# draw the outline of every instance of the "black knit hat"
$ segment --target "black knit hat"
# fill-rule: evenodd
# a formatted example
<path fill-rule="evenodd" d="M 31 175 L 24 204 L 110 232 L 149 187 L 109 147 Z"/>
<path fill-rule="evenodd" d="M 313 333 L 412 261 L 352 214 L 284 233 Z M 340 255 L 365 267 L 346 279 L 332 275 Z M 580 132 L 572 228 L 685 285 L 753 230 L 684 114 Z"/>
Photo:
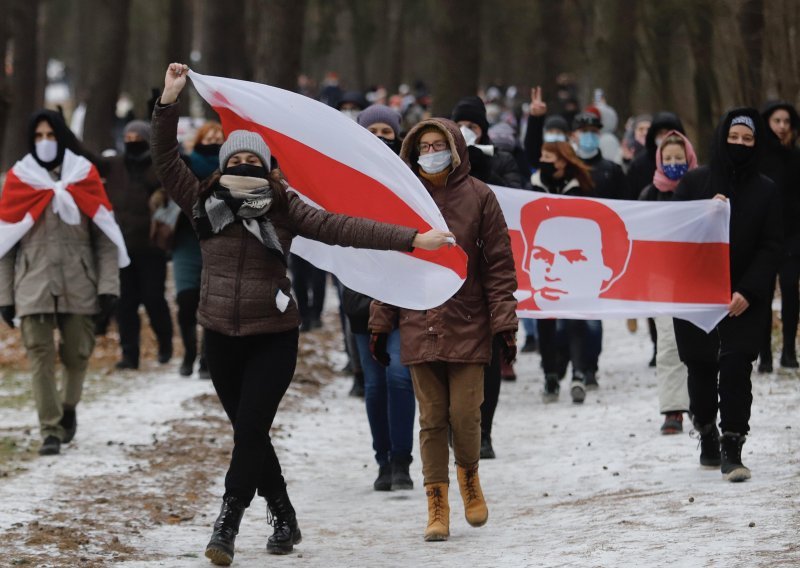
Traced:
<path fill-rule="evenodd" d="M 543 129 L 546 130 L 559 130 L 565 133 L 569 133 L 570 131 L 569 125 L 566 119 L 560 115 L 551 115 L 546 118 L 544 122 Z"/>
<path fill-rule="evenodd" d="M 476 96 L 469 96 L 463 98 L 457 103 L 452 112 L 451 119 L 456 123 L 464 120 L 472 122 L 479 125 L 484 135 L 487 135 L 489 126 L 486 114 L 486 109 L 482 100 Z"/>

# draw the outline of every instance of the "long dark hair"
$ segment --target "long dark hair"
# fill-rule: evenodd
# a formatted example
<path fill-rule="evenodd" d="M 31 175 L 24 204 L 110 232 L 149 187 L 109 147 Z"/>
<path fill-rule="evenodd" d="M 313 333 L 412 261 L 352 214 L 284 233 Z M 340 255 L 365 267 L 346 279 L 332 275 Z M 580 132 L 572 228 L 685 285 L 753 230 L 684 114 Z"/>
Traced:
<path fill-rule="evenodd" d="M 288 194 L 287 196 L 288 183 L 283 176 L 279 168 L 274 168 L 268 172 L 267 179 L 273 192 L 273 199 L 272 210 L 284 210 L 288 205 Z M 201 201 L 205 201 L 212 193 L 217 186 L 222 174 L 217 170 L 207 178 L 201 182 L 198 198 Z"/>
<path fill-rule="evenodd" d="M 542 152 L 546 151 L 554 154 L 559 158 L 563 159 L 567 164 L 565 168 L 565 176 L 573 177 L 577 180 L 582 191 L 586 193 L 590 192 L 595 186 L 590 174 L 591 168 L 588 166 L 578 157 L 570 144 L 566 142 L 548 142 L 542 145 Z"/>

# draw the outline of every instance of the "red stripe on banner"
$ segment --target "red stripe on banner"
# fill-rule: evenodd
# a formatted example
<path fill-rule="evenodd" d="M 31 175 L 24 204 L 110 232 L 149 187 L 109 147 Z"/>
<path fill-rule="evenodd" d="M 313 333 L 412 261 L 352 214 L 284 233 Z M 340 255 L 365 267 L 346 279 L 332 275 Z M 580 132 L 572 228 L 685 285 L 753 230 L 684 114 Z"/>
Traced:
<path fill-rule="evenodd" d="M 310 147 L 256 122 L 246 120 L 229 109 L 215 106 L 214 109 L 218 114 L 226 132 L 242 129 L 258 132 L 267 142 L 272 152 L 279 161 L 281 169 L 294 187 L 327 211 L 414 228 L 423 233 L 433 228 L 403 200 L 381 183 L 357 170 L 341 163 Z M 410 253 L 413 257 L 449 268 L 461 278 L 467 278 L 467 257 L 463 249 L 457 246 L 442 248 L 436 251 L 428 251 L 417 249 Z"/>
<path fill-rule="evenodd" d="M 601 297 L 605 299 L 675 303 L 728 304 L 731 296 L 729 278 L 729 245 L 725 243 L 703 243 L 652 241 L 633 241 L 631 254 L 626 271 Z M 509 230 L 520 290 L 531 290 L 529 275 L 521 269 L 525 248 L 520 230 Z"/>

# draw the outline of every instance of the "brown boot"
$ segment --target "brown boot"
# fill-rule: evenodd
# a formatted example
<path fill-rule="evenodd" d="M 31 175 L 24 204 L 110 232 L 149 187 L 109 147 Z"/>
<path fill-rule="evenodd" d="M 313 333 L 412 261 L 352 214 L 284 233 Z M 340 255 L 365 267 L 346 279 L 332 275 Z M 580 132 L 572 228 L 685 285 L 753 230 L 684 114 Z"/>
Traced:
<path fill-rule="evenodd" d="M 449 486 L 444 482 L 425 485 L 426 494 L 428 501 L 428 523 L 424 537 L 424 541 L 446 541 L 449 536 L 449 516 L 450 510 L 448 500 L 448 492 Z"/>
<path fill-rule="evenodd" d="M 457 464 L 457 474 L 459 486 L 462 498 L 464 502 L 465 514 L 466 519 L 471 526 L 478 527 L 482 526 L 488 521 L 488 509 L 481 489 L 478 471 L 478 463 L 468 468 L 465 468 Z"/>

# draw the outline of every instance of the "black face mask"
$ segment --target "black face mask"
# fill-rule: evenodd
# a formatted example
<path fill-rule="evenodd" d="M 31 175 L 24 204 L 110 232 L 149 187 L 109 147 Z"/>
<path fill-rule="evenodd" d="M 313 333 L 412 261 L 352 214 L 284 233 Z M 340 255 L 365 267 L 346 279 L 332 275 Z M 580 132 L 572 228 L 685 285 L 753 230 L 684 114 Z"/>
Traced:
<path fill-rule="evenodd" d="M 125 142 L 125 151 L 126 155 L 133 157 L 138 157 L 146 153 L 149 149 L 149 143 L 145 141 L 135 141 L 131 142 Z"/>
<path fill-rule="evenodd" d="M 735 166 L 744 165 L 750 161 L 754 153 L 754 146 L 746 146 L 742 144 L 727 143 L 728 155 Z"/>
<path fill-rule="evenodd" d="M 540 175 L 541 179 L 545 184 L 550 185 L 554 182 L 555 164 L 550 162 L 540 162 L 539 167 Z"/>
<path fill-rule="evenodd" d="M 201 155 L 206 156 L 211 156 L 218 155 L 222 144 L 203 144 L 201 143 L 194 146 L 194 151 Z"/>
<path fill-rule="evenodd" d="M 400 146 L 400 141 L 396 139 L 392 140 L 378 135 L 378 139 L 385 143 L 389 148 L 397 154 L 399 154 Z"/>
<path fill-rule="evenodd" d="M 268 173 L 265 167 L 248 164 L 240 164 L 238 165 L 226 168 L 224 174 L 227 175 L 253 177 L 266 179 Z"/>

